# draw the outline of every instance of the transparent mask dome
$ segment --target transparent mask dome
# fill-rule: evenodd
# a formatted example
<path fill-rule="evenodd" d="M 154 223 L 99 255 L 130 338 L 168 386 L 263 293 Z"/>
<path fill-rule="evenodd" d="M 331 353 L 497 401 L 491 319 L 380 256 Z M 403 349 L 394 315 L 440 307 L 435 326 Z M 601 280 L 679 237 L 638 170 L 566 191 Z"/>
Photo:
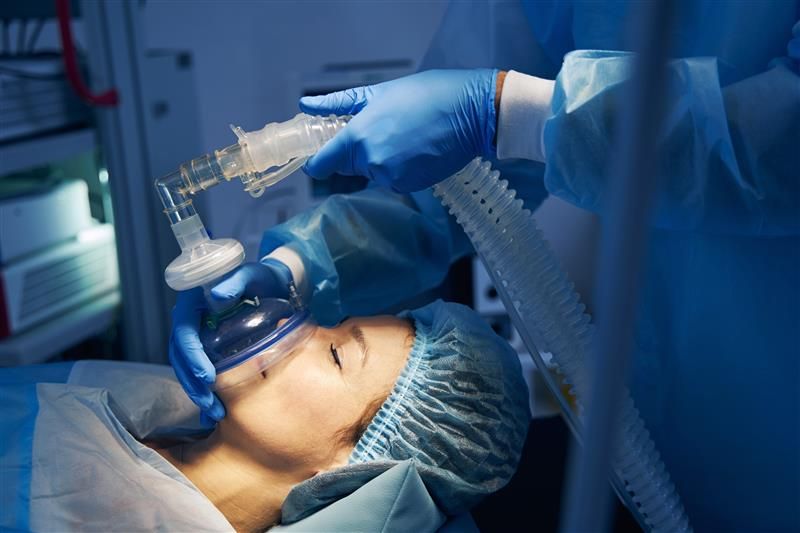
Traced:
<path fill-rule="evenodd" d="M 252 379 L 302 347 L 317 327 L 307 310 L 284 299 L 272 298 L 254 298 L 243 300 L 231 308 L 220 313 L 206 315 L 200 334 L 200 339 L 208 356 L 216 369 L 217 375 L 214 390 L 223 390 Z"/>

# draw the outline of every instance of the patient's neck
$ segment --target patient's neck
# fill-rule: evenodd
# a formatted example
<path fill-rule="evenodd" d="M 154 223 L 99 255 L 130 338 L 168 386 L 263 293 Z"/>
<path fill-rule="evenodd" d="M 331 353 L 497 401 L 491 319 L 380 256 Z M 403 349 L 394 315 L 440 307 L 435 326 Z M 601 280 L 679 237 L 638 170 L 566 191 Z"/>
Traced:
<path fill-rule="evenodd" d="M 224 515 L 237 531 L 261 531 L 279 522 L 280 508 L 291 487 L 301 481 L 266 464 L 236 442 L 226 431 L 225 423 L 221 423 L 213 433 L 203 440 L 179 445 L 159 451 L 164 457 L 181 471 Z"/>

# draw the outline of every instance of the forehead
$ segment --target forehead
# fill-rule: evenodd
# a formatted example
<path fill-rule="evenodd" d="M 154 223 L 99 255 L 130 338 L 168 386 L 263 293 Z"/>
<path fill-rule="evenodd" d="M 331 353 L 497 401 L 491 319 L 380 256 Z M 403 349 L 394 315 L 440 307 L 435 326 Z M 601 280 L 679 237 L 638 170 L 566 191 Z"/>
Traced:
<path fill-rule="evenodd" d="M 414 339 L 414 329 L 410 321 L 391 316 L 375 316 L 349 319 L 340 325 L 344 332 L 352 334 L 353 328 L 362 331 L 368 354 L 365 370 L 367 375 L 373 375 L 380 374 L 390 378 L 393 383 L 396 379 L 408 358 Z"/>
<path fill-rule="evenodd" d="M 340 325 L 344 333 L 357 336 L 363 334 L 364 340 L 371 351 L 380 347 L 381 351 L 390 352 L 386 355 L 394 355 L 406 357 L 408 352 L 413 344 L 415 331 L 411 321 L 391 316 L 382 316 L 351 318 Z"/>

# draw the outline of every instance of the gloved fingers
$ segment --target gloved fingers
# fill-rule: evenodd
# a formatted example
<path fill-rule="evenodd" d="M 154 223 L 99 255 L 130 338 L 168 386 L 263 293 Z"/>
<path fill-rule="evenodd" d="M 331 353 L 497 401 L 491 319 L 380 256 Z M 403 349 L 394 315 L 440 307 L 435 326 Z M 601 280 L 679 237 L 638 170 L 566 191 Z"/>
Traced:
<path fill-rule="evenodd" d="M 201 289 L 197 288 L 179 293 L 173 313 L 173 327 L 170 342 L 170 357 L 175 356 L 177 362 L 186 364 L 190 374 L 208 385 L 214 384 L 216 376 L 215 369 L 206 355 L 199 337 L 200 323 L 202 312 L 206 308 Z"/>
<path fill-rule="evenodd" d="M 256 273 L 248 267 L 253 265 L 248 264 L 244 264 L 227 276 L 219 283 L 212 288 L 210 292 L 211 297 L 215 302 L 224 303 L 235 303 L 252 288 L 253 282 L 253 277 Z"/>
<path fill-rule="evenodd" d="M 191 375 L 187 373 L 183 365 L 172 365 L 178 379 L 183 385 L 187 395 L 196 406 L 208 417 L 215 420 L 221 420 L 225 415 L 225 410 L 219 399 L 208 387 L 197 382 Z M 188 386 L 185 384 L 194 382 L 193 386 Z"/>
<path fill-rule="evenodd" d="M 213 429 L 216 425 L 218 421 L 202 412 L 200 414 L 200 424 L 202 428 L 207 429 Z"/>
<path fill-rule="evenodd" d="M 173 310 L 173 320 L 177 321 L 180 317 L 184 317 L 196 314 L 198 323 L 201 315 L 206 306 L 201 288 L 196 288 L 185 291 L 178 292 L 175 306 Z"/>
<path fill-rule="evenodd" d="M 202 411 L 202 415 L 210 419 L 218 422 L 223 419 L 226 415 L 226 411 L 223 405 L 217 396 L 214 392 L 211 393 L 212 403 L 210 407 Z"/>
<path fill-rule="evenodd" d="M 205 353 L 199 337 L 199 330 L 202 313 L 206 306 L 201 289 L 197 288 L 179 293 L 173 313 L 173 328 L 169 346 L 169 359 L 178 380 L 191 400 L 201 409 L 207 419 L 220 420 L 225 416 L 224 406 L 210 388 L 216 380 L 215 368 Z"/>
<path fill-rule="evenodd" d="M 228 304 L 237 302 L 244 296 L 252 295 L 263 296 L 274 296 L 283 294 L 274 294 L 277 288 L 274 274 L 270 268 L 261 263 L 245 263 L 212 288 L 210 292 L 212 299 L 216 302 Z"/>
<path fill-rule="evenodd" d="M 325 179 L 336 173 L 346 175 L 355 175 L 354 171 L 351 150 L 351 135 L 350 130 L 352 123 L 336 134 L 331 140 L 330 140 L 313 156 L 305 163 L 303 169 L 306 174 L 316 179 Z"/>
<path fill-rule="evenodd" d="M 178 380 L 189 397 L 198 397 L 202 396 L 204 390 L 210 390 L 207 385 L 200 381 L 197 377 L 193 375 L 188 364 L 185 360 L 185 355 L 172 336 L 169 345 L 169 361 Z"/>
<path fill-rule="evenodd" d="M 289 283 L 294 278 L 290 269 L 285 263 L 275 258 L 267 257 L 259 261 L 264 267 L 269 268 L 274 280 L 273 295 L 280 297 L 288 297 L 289 293 L 288 289 Z"/>
<path fill-rule="evenodd" d="M 316 115 L 325 115 L 329 114 L 342 115 L 354 115 L 361 111 L 368 103 L 368 99 L 372 92 L 370 86 L 362 86 L 332 93 L 316 96 L 308 96 L 300 98 L 299 107 L 305 113 Z"/>
<path fill-rule="evenodd" d="M 187 371 L 201 383 L 210 386 L 214 384 L 216 377 L 216 372 L 213 365 L 205 353 L 196 327 L 184 325 L 176 325 L 173 331 L 174 342 L 172 343 L 176 350 L 176 355 L 179 363 L 184 363 Z"/>
<path fill-rule="evenodd" d="M 169 359 L 178 380 L 191 400 L 210 418 L 218 421 L 226 415 L 224 407 L 216 396 L 210 389 L 210 385 L 207 380 L 197 376 L 190 362 L 198 358 L 196 353 L 186 353 L 180 342 L 174 335 L 170 342 Z M 202 354 L 201 358 L 206 360 L 210 364 L 206 356 Z M 211 365 L 211 373 L 215 376 L 215 371 Z M 211 383 L 215 382 L 212 378 Z"/>

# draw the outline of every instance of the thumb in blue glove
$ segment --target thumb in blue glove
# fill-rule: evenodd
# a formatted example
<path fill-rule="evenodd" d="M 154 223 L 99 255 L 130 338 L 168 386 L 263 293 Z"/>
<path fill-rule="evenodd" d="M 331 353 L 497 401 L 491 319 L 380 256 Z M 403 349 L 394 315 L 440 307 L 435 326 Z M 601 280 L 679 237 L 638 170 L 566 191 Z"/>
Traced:
<path fill-rule="evenodd" d="M 454 174 L 477 156 L 492 156 L 495 150 L 493 146 L 496 128 L 495 96 L 496 70 L 478 69 L 474 70 L 440 70 L 424 72 L 372 86 L 359 87 L 322 96 L 304 97 L 299 101 L 302 112 L 319 115 L 355 115 L 346 127 L 320 149 L 305 165 L 305 172 L 315 178 L 325 178 L 335 173 L 364 176 L 396 191 L 409 192 L 424 189 Z"/>
<path fill-rule="evenodd" d="M 285 264 L 275 259 L 266 258 L 259 262 L 245 263 L 236 269 L 210 290 L 210 296 L 214 302 L 222 308 L 235 304 L 243 297 L 259 296 L 288 298 L 288 286 L 292 278 L 291 272 Z"/>
<path fill-rule="evenodd" d="M 225 408 L 211 389 L 216 379 L 215 368 L 204 351 L 199 335 L 202 315 L 208 308 L 201 287 L 179 293 L 172 315 L 173 325 L 169 348 L 169 359 L 179 381 L 189 397 L 201 410 L 201 420 L 206 427 L 210 427 L 225 416 Z M 291 279 L 291 272 L 284 264 L 274 259 L 269 258 L 260 263 L 246 263 L 236 269 L 210 291 L 210 297 L 222 307 L 233 304 L 243 297 L 250 296 L 259 296 L 288 297 L 288 284 Z"/>

